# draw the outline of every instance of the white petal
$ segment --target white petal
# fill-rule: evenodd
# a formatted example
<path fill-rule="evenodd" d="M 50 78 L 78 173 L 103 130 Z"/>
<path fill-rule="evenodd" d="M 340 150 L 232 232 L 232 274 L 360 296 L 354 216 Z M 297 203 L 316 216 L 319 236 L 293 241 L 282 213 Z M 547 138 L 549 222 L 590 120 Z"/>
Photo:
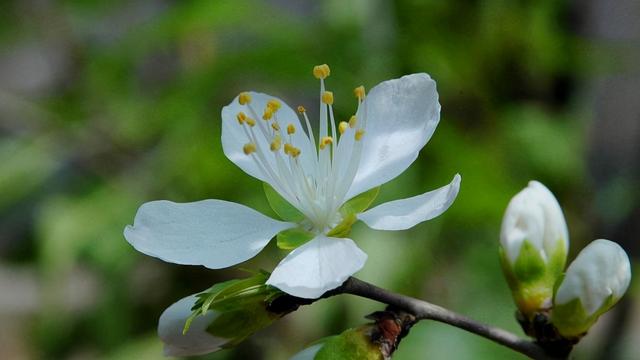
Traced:
<path fill-rule="evenodd" d="M 364 100 L 361 117 L 366 117 L 366 124 L 362 154 L 356 176 L 347 194 L 347 199 L 387 182 L 399 175 L 412 164 L 417 157 L 419 152 L 431 137 L 439 121 L 440 113 L 440 106 L 435 82 L 425 73 L 406 75 L 399 79 L 386 81 L 373 88 Z"/>
<path fill-rule="evenodd" d="M 247 156 L 243 151 L 243 146 L 249 141 L 242 127 L 235 118 L 239 112 L 244 112 L 247 116 L 254 118 L 250 111 L 249 106 L 257 112 L 256 122 L 262 122 L 253 128 L 258 141 L 256 145 L 262 149 L 269 166 L 273 169 L 277 169 L 275 158 L 269 148 L 271 139 L 265 138 L 259 130 L 259 126 L 268 124 L 261 117 L 268 101 L 274 99 L 281 103 L 281 107 L 276 113 L 281 129 L 285 131 L 288 124 L 293 124 L 297 130 L 292 136 L 292 144 L 301 150 L 299 160 L 307 173 L 315 170 L 315 151 L 302 126 L 296 113 L 283 101 L 276 97 L 263 93 L 249 92 L 252 99 L 249 105 L 239 105 L 238 96 L 228 105 L 222 108 L 222 131 L 221 135 L 223 150 L 228 159 L 250 175 L 268 183 L 278 190 L 278 185 L 273 183 L 269 176 L 262 171 L 251 155 Z M 288 142 L 289 135 L 285 134 L 284 141 Z M 270 124 L 274 121 L 270 121 L 267 130 L 271 131 Z"/>
<path fill-rule="evenodd" d="M 361 269 L 366 261 L 367 255 L 349 238 L 334 238 L 319 234 L 316 238 L 297 248 L 281 261 L 266 283 L 272 285 L 289 294 L 303 298 L 317 298 L 326 292 L 339 286 L 349 277 Z"/>
<path fill-rule="evenodd" d="M 141 252 L 172 263 L 191 265 L 203 265 L 212 269 L 228 267 L 250 259 L 263 249 L 273 236 L 285 229 L 295 226 L 295 224 L 274 220 L 246 206 L 221 200 L 206 200 L 189 203 L 177 203 L 164 200 L 147 202 L 139 208 L 134 221 L 134 225 L 125 227 L 124 235 L 128 242 Z"/>
<path fill-rule="evenodd" d="M 158 335 L 165 345 L 164 350 L 165 356 L 190 356 L 206 354 L 217 350 L 228 341 L 228 339 L 218 338 L 206 332 L 207 327 L 212 323 L 217 315 L 214 311 L 210 311 L 206 314 L 195 318 L 191 324 L 188 332 L 183 335 L 183 330 L 186 320 L 191 314 L 191 307 L 195 304 L 197 297 L 193 295 L 182 299 L 172 305 L 164 311 L 160 317 L 158 327 Z"/>
<path fill-rule="evenodd" d="M 631 278 L 631 269 L 629 259 L 625 251 L 617 244 L 608 240 L 600 239 L 594 241 L 582 250 L 568 268 L 565 276 L 556 293 L 554 301 L 557 304 L 565 304 L 578 297 L 589 315 L 594 314 L 611 295 L 616 301 L 622 297 L 628 288 Z"/>
<path fill-rule="evenodd" d="M 410 228 L 420 223 L 434 218 L 438 216 L 448 209 L 455 199 L 459 190 L 461 178 L 457 173 L 450 184 L 435 190 L 414 197 L 388 202 L 375 207 L 358 215 L 358 218 L 367 224 L 371 228 L 379 230 L 402 230 Z"/>

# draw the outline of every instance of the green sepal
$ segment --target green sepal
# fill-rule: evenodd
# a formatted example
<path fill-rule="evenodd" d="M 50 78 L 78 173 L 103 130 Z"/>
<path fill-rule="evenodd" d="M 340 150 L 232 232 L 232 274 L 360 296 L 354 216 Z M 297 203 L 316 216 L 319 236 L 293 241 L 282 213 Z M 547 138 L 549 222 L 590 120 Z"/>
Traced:
<path fill-rule="evenodd" d="M 281 196 L 267 183 L 263 183 L 264 190 L 267 200 L 271 207 L 282 220 L 294 222 L 299 222 L 305 219 L 304 215 Z"/>
<path fill-rule="evenodd" d="M 354 359 L 371 360 L 383 360 L 384 358 L 379 345 L 372 342 L 369 335 L 370 325 L 366 325 L 361 327 L 347 330 L 339 335 L 327 338 L 319 351 L 315 355 L 314 360 Z"/>
<path fill-rule="evenodd" d="M 280 317 L 280 315 L 271 312 L 267 310 L 265 301 L 254 301 L 234 310 L 221 312 L 207 328 L 207 332 L 214 336 L 231 340 L 222 346 L 224 348 L 234 347 L 248 337 L 257 331 L 264 328 Z"/>
<path fill-rule="evenodd" d="M 208 310 L 215 310 L 219 312 L 230 312 L 239 310 L 242 311 L 245 307 L 250 306 L 255 303 L 263 303 L 284 293 L 274 287 L 265 284 L 270 274 L 267 272 L 262 271 L 244 279 L 235 279 L 216 284 L 202 293 L 198 294 L 196 302 L 192 308 L 192 314 L 186 321 L 183 330 L 183 334 L 186 334 L 192 322 L 197 316 L 205 314 Z"/>
<path fill-rule="evenodd" d="M 588 315 L 582 303 L 579 298 L 574 299 L 566 304 L 560 304 L 554 305 L 550 320 L 562 336 L 570 338 L 573 337 L 580 337 L 585 334 L 598 319 L 603 314 L 610 310 L 616 304 L 619 299 L 614 298 L 613 293 L 604 301 L 600 308 L 590 315 Z"/>
<path fill-rule="evenodd" d="M 364 211 L 369 207 L 379 194 L 380 186 L 378 186 L 360 194 L 352 198 L 343 204 L 340 211 L 343 215 L 350 214 L 355 214 L 360 213 Z"/>
<path fill-rule="evenodd" d="M 330 237 L 342 238 L 346 237 L 350 234 L 352 226 L 357 220 L 356 214 L 351 213 L 344 216 L 341 222 L 328 232 L 326 235 Z"/>
<path fill-rule="evenodd" d="M 511 264 L 507 257 L 505 250 L 500 245 L 499 252 L 501 265 L 516 304 L 521 313 L 528 317 L 532 317 L 536 312 L 542 310 L 550 304 L 558 278 L 562 276 L 563 270 L 566 260 L 567 252 L 562 241 L 557 242 L 558 246 L 549 255 L 546 263 L 536 248 L 526 239 L 522 245 L 515 264 Z"/>
<path fill-rule="evenodd" d="M 299 227 L 284 230 L 277 234 L 276 238 L 278 247 L 285 250 L 291 250 L 296 248 L 304 244 L 314 238 L 315 236 L 314 234 Z"/>

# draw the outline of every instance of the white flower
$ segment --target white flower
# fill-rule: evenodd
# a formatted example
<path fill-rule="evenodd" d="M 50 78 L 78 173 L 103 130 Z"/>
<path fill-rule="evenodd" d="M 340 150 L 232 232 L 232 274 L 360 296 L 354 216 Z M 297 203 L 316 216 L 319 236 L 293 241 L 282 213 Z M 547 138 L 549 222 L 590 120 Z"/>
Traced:
<path fill-rule="evenodd" d="M 508 206 L 503 219 L 500 240 L 500 252 L 502 266 L 516 303 L 521 313 L 528 317 L 532 317 L 536 313 L 551 306 L 554 284 L 564 270 L 569 244 L 568 229 L 561 208 L 553 194 L 542 184 L 536 181 L 530 181 L 527 187 L 514 196 Z"/>
<path fill-rule="evenodd" d="M 154 201 L 141 205 L 133 225 L 125 228 L 125 237 L 137 250 L 173 263 L 199 265 L 215 269 L 231 266 L 253 257 L 277 234 L 286 229 L 300 226 L 316 235 L 312 240 L 292 251 L 276 268 L 267 283 L 295 296 L 315 298 L 336 287 L 364 266 L 367 256 L 350 239 L 327 236 L 330 230 L 343 221 L 341 206 L 348 200 L 395 178 L 411 165 L 438 125 L 440 108 L 435 82 L 426 74 L 415 74 L 384 82 L 373 88 L 367 97 L 362 86 L 354 91 L 358 101 L 357 114 L 347 122 L 335 123 L 332 106 L 333 94 L 325 90 L 324 80 L 330 73 L 327 65 L 314 67 L 314 75 L 321 81 L 319 133 L 314 135 L 305 108 L 298 107 L 299 116 L 280 99 L 262 93 L 248 92 L 242 93 L 222 110 L 222 144 L 225 155 L 249 175 L 267 183 L 303 215 L 305 219 L 297 223 L 274 220 L 242 205 L 219 200 L 209 200 L 180 204 L 167 201 Z M 357 218 L 372 228 L 383 230 L 406 229 L 439 215 L 451 205 L 459 190 L 460 176 L 456 175 L 449 185 L 411 198 L 389 202 L 358 214 Z"/>
<path fill-rule="evenodd" d="M 502 224 L 500 241 L 510 263 L 515 264 L 521 251 L 523 244 L 527 241 L 534 247 L 544 261 L 548 262 L 551 254 L 558 250 L 559 245 L 567 252 L 569 245 L 569 238 L 567 226 L 560 206 L 553 194 L 541 183 L 537 181 L 530 181 L 527 187 L 513 197 L 508 206 Z"/>
<path fill-rule="evenodd" d="M 592 242 L 580 252 L 574 261 L 570 264 L 564 277 L 558 288 L 554 298 L 554 309 L 552 315 L 552 321 L 563 335 L 577 335 L 587 331 L 600 315 L 610 309 L 625 293 L 630 283 L 631 277 L 631 268 L 629 259 L 625 251 L 617 244 L 609 240 L 599 239 Z"/>

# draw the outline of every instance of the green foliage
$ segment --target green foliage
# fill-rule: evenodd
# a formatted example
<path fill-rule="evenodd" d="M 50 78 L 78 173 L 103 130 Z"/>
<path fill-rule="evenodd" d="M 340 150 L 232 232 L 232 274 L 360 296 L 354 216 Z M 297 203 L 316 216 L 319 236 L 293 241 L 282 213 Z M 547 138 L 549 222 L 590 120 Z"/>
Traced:
<path fill-rule="evenodd" d="M 337 336 L 334 336 L 324 340 L 324 344 L 321 349 L 317 352 L 314 360 L 356 359 L 369 360 L 383 360 L 383 356 L 378 345 L 373 343 L 367 333 L 368 325 L 363 327 L 347 330 Z"/>
<path fill-rule="evenodd" d="M 283 294 L 280 290 L 271 286 L 264 284 L 269 277 L 269 273 L 263 272 L 258 272 L 252 276 L 244 279 L 235 279 L 216 284 L 206 291 L 197 295 L 197 300 L 192 309 L 192 314 L 187 320 L 183 332 L 187 332 L 192 322 L 196 317 L 204 314 L 211 310 L 215 310 L 222 313 L 242 311 L 249 309 L 254 312 L 261 306 L 263 311 L 266 312 L 265 304 L 277 297 Z M 228 319 L 225 315 L 222 319 Z"/>

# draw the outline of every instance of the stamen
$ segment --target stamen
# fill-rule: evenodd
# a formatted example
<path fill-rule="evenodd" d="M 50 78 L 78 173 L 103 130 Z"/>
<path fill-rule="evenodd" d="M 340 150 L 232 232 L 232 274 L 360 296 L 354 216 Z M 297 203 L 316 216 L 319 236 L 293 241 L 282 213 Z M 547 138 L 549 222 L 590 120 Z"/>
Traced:
<path fill-rule="evenodd" d="M 272 99 L 267 102 L 267 107 L 271 109 L 274 113 L 276 112 L 280 109 L 281 105 L 281 104 L 278 100 L 274 99 Z"/>
<path fill-rule="evenodd" d="M 245 155 L 249 155 L 254 152 L 256 151 L 256 145 L 253 143 L 248 143 L 243 146 L 243 153 L 244 151 Z"/>
<path fill-rule="evenodd" d="M 301 105 L 300 104 L 297 108 L 297 111 L 301 114 L 306 112 L 306 109 Z"/>
<path fill-rule="evenodd" d="M 329 136 L 324 136 L 326 137 L 321 138 L 319 145 L 319 146 L 321 150 L 325 148 L 328 144 L 329 145 L 333 143 L 333 138 Z"/>
<path fill-rule="evenodd" d="M 365 90 L 364 86 L 359 86 L 354 89 L 354 94 L 358 99 L 359 101 L 363 101 L 363 100 L 365 96 Z"/>
<path fill-rule="evenodd" d="M 239 112 L 237 115 L 237 119 L 239 124 L 241 125 L 245 122 L 247 118 L 244 112 Z"/>
<path fill-rule="evenodd" d="M 289 124 L 287 127 L 287 134 L 290 135 L 294 134 L 296 131 L 296 129 L 294 125 L 293 124 Z"/>
<path fill-rule="evenodd" d="M 323 103 L 328 105 L 332 105 L 334 100 L 333 95 L 334 94 L 330 91 L 326 91 L 322 94 L 322 98 L 321 98 Z"/>
<path fill-rule="evenodd" d="M 247 92 L 241 92 L 239 95 L 238 100 L 241 105 L 245 105 L 250 103 L 251 101 L 251 97 L 249 93 Z"/>
<path fill-rule="evenodd" d="M 247 117 L 246 116 L 245 121 L 250 127 L 252 127 L 256 125 L 256 124 L 255 120 L 251 118 Z"/>
<path fill-rule="evenodd" d="M 280 135 L 276 134 L 273 141 L 271 142 L 270 146 L 270 150 L 272 151 L 276 151 L 280 150 L 281 146 L 281 140 Z"/>
<path fill-rule="evenodd" d="M 346 131 L 349 126 L 349 124 L 347 122 L 343 121 L 339 123 L 339 125 L 338 129 L 340 134 L 342 135 Z"/>
<path fill-rule="evenodd" d="M 270 120 L 273 116 L 274 112 L 272 108 L 268 106 L 267 106 L 264 111 L 262 118 L 262 119 L 266 121 Z"/>
<path fill-rule="evenodd" d="M 328 65 L 327 64 L 324 64 L 315 66 L 314 65 L 313 74 L 317 79 L 323 79 L 327 78 L 330 74 L 330 69 Z"/>
<path fill-rule="evenodd" d="M 284 146 L 284 153 L 288 155 L 290 154 L 295 147 L 291 144 L 289 143 L 285 143 Z"/>
<path fill-rule="evenodd" d="M 354 128 L 355 127 L 357 123 L 357 119 L 355 115 L 352 115 L 348 123 L 350 128 Z"/>
<path fill-rule="evenodd" d="M 291 150 L 289 155 L 293 158 L 296 158 L 300 155 L 301 151 L 299 148 L 293 147 Z"/>
<path fill-rule="evenodd" d="M 356 141 L 360 141 L 364 135 L 365 131 L 365 130 L 361 128 L 362 129 L 358 129 L 355 133 L 355 139 Z"/>
<path fill-rule="evenodd" d="M 280 127 L 278 123 L 274 122 L 271 124 L 271 128 L 272 127 L 275 132 L 276 130 L 276 132 L 280 130 Z"/>

